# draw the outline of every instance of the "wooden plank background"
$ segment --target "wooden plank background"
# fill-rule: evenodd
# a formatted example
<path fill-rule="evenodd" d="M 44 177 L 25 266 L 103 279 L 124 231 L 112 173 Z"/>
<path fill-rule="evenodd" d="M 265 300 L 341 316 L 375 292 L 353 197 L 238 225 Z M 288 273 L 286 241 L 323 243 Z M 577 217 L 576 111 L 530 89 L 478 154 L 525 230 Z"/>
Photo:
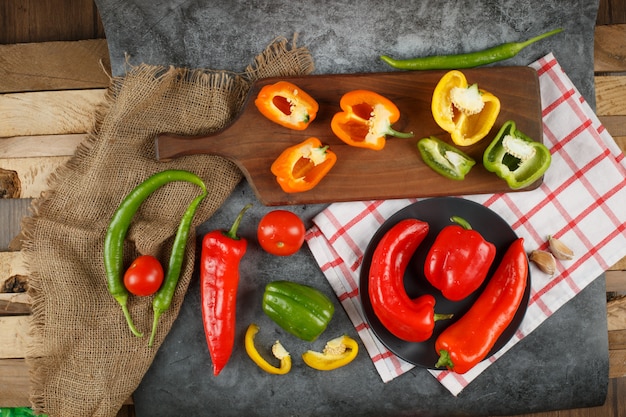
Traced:
<path fill-rule="evenodd" d="M 93 111 L 100 101 L 109 82 L 110 65 L 105 33 L 93 0 L 9 0 L 0 2 L 0 134 L 0 190 L 5 178 L 20 177 L 19 194 L 0 198 L 0 283 L 28 275 L 21 261 L 19 232 L 21 218 L 27 214 L 30 202 L 44 189 L 47 176 L 70 157 L 93 123 Z M 600 0 L 595 41 L 595 61 L 597 112 L 603 123 L 622 148 L 626 150 L 626 2 L 622 0 Z M 607 271 L 607 311 L 611 365 L 608 397 L 604 406 L 585 409 L 529 414 L 524 417 L 607 417 L 626 416 L 626 301 L 626 258 Z M 0 332 L 3 341 L 0 345 L 0 407 L 28 405 L 28 369 L 24 360 L 24 349 L 28 342 L 29 298 L 25 293 L 0 293 Z M 118 417 L 135 416 L 131 401 L 119 412 Z M 15 172 L 11 176 L 2 170 Z"/>

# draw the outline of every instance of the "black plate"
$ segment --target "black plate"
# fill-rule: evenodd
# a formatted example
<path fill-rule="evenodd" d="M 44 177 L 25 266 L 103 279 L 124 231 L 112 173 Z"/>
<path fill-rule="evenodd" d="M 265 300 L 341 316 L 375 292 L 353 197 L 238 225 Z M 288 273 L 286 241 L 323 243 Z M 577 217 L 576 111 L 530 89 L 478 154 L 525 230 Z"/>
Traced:
<path fill-rule="evenodd" d="M 506 221 L 489 209 L 477 203 L 460 198 L 450 197 L 442 197 L 423 200 L 408 206 L 394 214 L 380 227 L 371 240 L 364 255 L 360 275 L 360 296 L 365 316 L 373 332 L 390 351 L 407 362 L 434 370 L 438 357 L 434 347 L 437 336 L 448 326 L 461 317 L 471 306 L 487 284 L 508 248 L 518 237 Z M 372 255 L 379 241 L 388 230 L 399 221 L 408 218 L 415 218 L 429 223 L 429 233 L 412 257 L 404 276 L 404 283 L 408 296 L 414 298 L 423 294 L 431 294 L 436 298 L 435 313 L 454 313 L 454 318 L 437 322 L 432 337 L 422 343 L 407 342 L 396 337 L 387 330 L 380 322 L 373 311 L 368 293 L 368 278 Z M 451 224 L 450 217 L 455 215 L 462 217 L 470 223 L 473 229 L 481 233 L 484 238 L 496 246 L 496 256 L 486 280 L 478 290 L 468 297 L 458 302 L 453 302 L 444 298 L 440 291 L 430 285 L 423 273 L 424 261 L 428 251 L 441 229 Z M 493 355 L 507 343 L 519 327 L 527 308 L 530 291 L 530 271 L 526 289 L 520 306 L 513 320 L 500 337 L 488 355 Z"/>

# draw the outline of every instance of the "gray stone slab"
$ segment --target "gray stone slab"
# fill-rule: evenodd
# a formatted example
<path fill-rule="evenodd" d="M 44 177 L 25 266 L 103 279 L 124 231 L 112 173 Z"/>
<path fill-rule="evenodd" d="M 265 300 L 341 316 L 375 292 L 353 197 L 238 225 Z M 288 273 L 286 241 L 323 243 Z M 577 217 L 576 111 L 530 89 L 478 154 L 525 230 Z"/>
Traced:
<path fill-rule="evenodd" d="M 241 267 L 236 348 L 228 365 L 219 377 L 214 377 L 201 323 L 198 277 L 190 285 L 181 313 L 134 396 L 137 416 L 323 416 L 327 415 L 374 416 L 418 415 L 422 416 L 501 415 L 600 405 L 605 401 L 608 378 L 608 351 L 604 278 L 600 277 L 468 386 L 457 398 L 453 396 L 424 370 L 418 368 L 384 385 L 365 352 L 350 366 L 328 373 L 314 372 L 296 363 L 290 375 L 276 377 L 263 373 L 248 359 L 243 347 L 243 333 L 251 320 L 260 324 L 259 343 L 270 343 L 278 337 L 296 354 L 312 346 L 278 330 L 262 313 L 260 303 L 263 286 L 270 280 L 286 278 L 315 285 L 332 297 L 332 291 L 306 247 L 291 258 L 277 258 L 263 253 L 256 244 L 254 226 L 269 208 L 261 206 L 244 180 L 221 209 L 199 229 L 199 235 L 230 224 L 242 205 L 253 200 L 255 204 L 241 228 L 241 234 L 250 238 L 250 247 Z M 489 0 L 396 1 L 386 0 L 294 2 L 275 0 L 187 0 L 96 0 L 106 32 L 114 75 L 124 75 L 127 54 L 129 62 L 241 71 L 277 36 L 290 38 L 298 32 L 298 43 L 311 49 L 318 73 L 382 72 L 391 70 L 377 58 L 384 53 L 401 58 L 423 55 L 472 51 L 504 42 L 522 40 L 560 26 L 565 32 L 546 40 L 497 65 L 526 65 L 551 51 L 591 106 L 596 106 L 593 79 L 593 34 L 598 1 L 586 0 Z M 326 335 L 348 333 L 357 337 L 351 324 L 336 299 L 337 312 Z M 289 207 L 308 221 L 325 206 L 317 205 Z"/>
<path fill-rule="evenodd" d="M 223 207 L 198 230 L 198 246 L 203 233 L 230 225 L 241 207 L 249 202 L 255 203 L 240 226 L 240 235 L 249 239 L 249 249 L 242 262 L 237 314 L 238 319 L 235 348 L 229 363 L 218 377 L 214 377 L 202 325 L 198 277 L 192 281 L 179 316 L 134 396 L 137 416 L 329 416 L 333 415 L 364 416 L 471 416 L 504 415 L 599 405 L 605 401 L 608 384 L 608 350 L 604 279 L 598 279 L 489 368 L 455 398 L 424 369 L 417 368 L 386 384 L 382 382 L 364 348 L 355 362 L 346 367 L 327 373 L 310 370 L 299 359 L 299 354 L 310 348 L 321 349 L 326 339 L 346 333 L 359 340 L 351 324 L 307 248 L 286 259 L 265 254 L 255 241 L 255 226 L 263 215 L 271 209 L 260 204 L 244 180 Z M 263 314 L 261 306 L 262 291 L 266 283 L 276 279 L 287 279 L 315 286 L 334 299 L 337 312 L 328 329 L 315 344 L 301 341 L 281 330 Z M 283 377 L 270 375 L 261 370 L 248 358 L 243 346 L 243 338 L 247 325 L 256 322 L 261 329 L 257 337 L 259 346 L 269 346 L 278 338 L 292 353 L 295 359 L 292 371 Z M 308 222 L 324 205 L 289 207 Z"/>

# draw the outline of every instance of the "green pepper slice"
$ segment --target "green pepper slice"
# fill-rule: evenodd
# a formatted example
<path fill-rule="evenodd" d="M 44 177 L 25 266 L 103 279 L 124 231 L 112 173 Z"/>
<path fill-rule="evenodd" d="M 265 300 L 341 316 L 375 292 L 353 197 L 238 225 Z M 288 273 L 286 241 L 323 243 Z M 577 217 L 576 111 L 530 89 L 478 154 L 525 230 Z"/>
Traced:
<path fill-rule="evenodd" d="M 328 297 L 318 290 L 309 286 L 288 281 L 275 281 L 266 285 L 262 305 L 263 311 L 277 324 L 285 330 L 305 341 L 314 341 L 326 328 L 334 313 L 334 305 Z"/>
<path fill-rule="evenodd" d="M 483 163 L 484 167 L 506 181 L 511 189 L 520 189 L 528 186 L 535 182 L 544 174 L 551 164 L 551 155 L 549 149 L 541 143 L 533 140 L 517 129 L 514 121 L 510 120 L 504 124 L 495 138 L 486 149 L 483 155 Z"/>
<path fill-rule="evenodd" d="M 417 146 L 423 160 L 426 165 L 439 174 L 447 178 L 455 180 L 463 180 L 467 174 L 475 164 L 475 160 L 463 152 L 451 145 L 433 136 L 418 141 Z"/>

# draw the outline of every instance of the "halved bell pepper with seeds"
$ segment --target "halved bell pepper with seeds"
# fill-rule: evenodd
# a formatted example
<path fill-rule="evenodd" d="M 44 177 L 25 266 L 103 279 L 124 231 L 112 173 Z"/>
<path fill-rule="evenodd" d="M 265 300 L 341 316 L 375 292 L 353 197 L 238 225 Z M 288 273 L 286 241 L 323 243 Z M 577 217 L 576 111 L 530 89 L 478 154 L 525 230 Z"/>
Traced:
<path fill-rule="evenodd" d="M 398 132 L 390 126 L 400 119 L 400 112 L 397 106 L 390 100 L 372 91 L 366 90 L 353 90 L 343 95 L 340 101 L 341 112 L 336 113 L 331 120 L 331 129 L 337 137 L 350 146 L 379 150 L 385 146 L 387 135 L 402 138 L 408 138 L 413 137 L 413 133 Z"/>
<path fill-rule="evenodd" d="M 463 180 L 467 174 L 475 164 L 475 160 L 463 152 L 457 149 L 453 146 L 433 136 L 422 139 L 418 141 L 417 146 L 423 160 L 426 165 L 439 174 L 447 178 L 455 180 Z"/>
<path fill-rule="evenodd" d="M 323 146 L 320 140 L 314 137 L 310 137 L 304 141 L 285 150 L 281 154 L 271 165 L 271 171 L 276 177 L 278 183 L 285 192 L 290 193 L 307 191 L 315 187 L 326 175 L 332 168 L 336 162 L 337 158 L 336 154 L 328 149 L 328 146 Z"/>
<path fill-rule="evenodd" d="M 495 123 L 500 111 L 500 102 L 498 98 L 489 92 L 479 89 L 477 84 L 468 85 L 467 79 L 463 73 L 456 69 L 445 74 L 436 85 L 431 102 L 431 109 L 434 119 L 439 126 L 450 134 L 454 143 L 459 146 L 469 146 L 483 139 L 489 132 Z"/>
<path fill-rule="evenodd" d="M 483 155 L 483 163 L 484 167 L 506 181 L 511 189 L 520 189 L 530 185 L 536 181 L 544 174 L 551 164 L 551 155 L 549 149 L 541 143 L 533 140 L 517 129 L 515 122 L 510 120 L 504 124 L 497 135 L 485 151 Z"/>
<path fill-rule="evenodd" d="M 262 114 L 270 120 L 284 127 L 295 130 L 304 130 L 316 117 L 319 107 L 315 99 L 294 84 L 286 81 L 280 81 L 276 83 L 262 87 L 255 100 L 255 105 Z"/>

